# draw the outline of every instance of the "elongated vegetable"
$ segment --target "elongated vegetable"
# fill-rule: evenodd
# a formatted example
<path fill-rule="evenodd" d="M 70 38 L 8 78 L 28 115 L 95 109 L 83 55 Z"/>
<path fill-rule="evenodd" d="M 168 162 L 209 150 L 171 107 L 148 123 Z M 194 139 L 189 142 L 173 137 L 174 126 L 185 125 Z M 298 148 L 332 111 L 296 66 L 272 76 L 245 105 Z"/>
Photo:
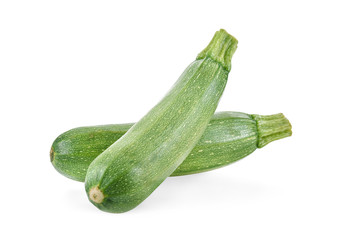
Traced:
<path fill-rule="evenodd" d="M 214 113 L 227 81 L 228 74 L 231 68 L 231 58 L 237 47 L 236 39 L 223 30 L 219 30 L 214 36 L 208 47 L 201 52 L 196 59 L 184 72 L 166 96 L 139 121 L 135 124 L 117 141 L 97 157 L 90 165 L 86 174 L 85 187 L 89 200 L 101 210 L 118 213 L 131 210 L 144 200 L 183 162 L 200 138 Z"/>
<path fill-rule="evenodd" d="M 173 172 L 171 176 L 178 176 L 203 172 L 222 167 L 241 159 L 272 141 L 280 139 L 291 135 L 291 126 L 289 122 L 282 114 L 278 114 L 266 116 L 258 115 L 253 115 L 237 112 L 221 112 L 214 115 L 198 143 L 181 165 Z M 84 181 L 87 169 L 92 161 L 106 149 L 128 131 L 134 124 L 114 124 L 108 125 L 75 128 L 62 134 L 56 139 L 52 145 L 50 155 L 51 162 L 58 172 L 67 177 L 79 181 Z"/>

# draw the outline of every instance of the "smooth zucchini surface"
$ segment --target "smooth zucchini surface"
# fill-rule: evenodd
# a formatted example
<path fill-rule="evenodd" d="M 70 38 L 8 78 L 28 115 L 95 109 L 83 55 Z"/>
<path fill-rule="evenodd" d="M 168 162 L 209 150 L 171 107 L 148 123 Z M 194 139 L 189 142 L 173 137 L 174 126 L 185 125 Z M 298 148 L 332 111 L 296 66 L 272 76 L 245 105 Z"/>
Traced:
<path fill-rule="evenodd" d="M 213 115 L 227 82 L 228 74 L 231 68 L 231 58 L 237 48 L 237 40 L 225 31 L 220 29 L 216 34 L 206 49 L 202 51 L 194 62 L 189 65 L 165 97 L 140 120 L 136 123 L 118 140 L 94 159 L 88 168 L 85 180 L 85 188 L 89 199 L 95 206 L 104 211 L 118 213 L 129 211 L 134 208 L 147 198 L 167 177 L 171 175 L 190 153 L 199 140 Z"/>
<path fill-rule="evenodd" d="M 222 167 L 241 159 L 272 141 L 286 137 L 291 135 L 291 126 L 288 120 L 281 114 L 276 114 L 267 116 L 237 112 L 227 112 L 216 113 L 212 118 L 199 141 L 191 152 L 183 162 L 170 176 L 178 176 L 199 173 Z M 52 145 L 50 155 L 51 162 L 58 172 L 67 177 L 79 181 L 84 181 L 87 170 L 91 162 L 106 149 L 116 141 L 132 127 L 133 123 L 128 124 L 116 124 L 74 128 L 58 136 Z"/>

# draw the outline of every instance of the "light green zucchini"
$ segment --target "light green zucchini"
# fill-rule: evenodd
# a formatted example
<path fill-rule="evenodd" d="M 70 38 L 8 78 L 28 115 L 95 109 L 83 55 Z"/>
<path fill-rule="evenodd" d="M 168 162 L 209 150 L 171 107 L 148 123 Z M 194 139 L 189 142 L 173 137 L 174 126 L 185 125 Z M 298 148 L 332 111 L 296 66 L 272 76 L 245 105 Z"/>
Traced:
<path fill-rule="evenodd" d="M 272 141 L 286 137 L 291 135 L 291 126 L 288 120 L 282 114 L 278 114 L 266 116 L 236 112 L 221 112 L 215 114 L 209 123 L 201 138 L 192 151 L 183 162 L 170 176 L 179 176 L 203 172 L 222 167 L 241 159 Z M 106 149 L 116 141 L 132 127 L 133 123 L 128 124 L 117 124 L 87 127 L 81 127 L 69 130 L 56 138 L 51 147 L 50 158 L 52 163 L 56 170 L 66 177 L 79 181 L 84 181 L 87 170 L 91 162 Z"/>
<path fill-rule="evenodd" d="M 147 198 L 167 177 L 171 175 L 190 153 L 199 140 L 213 115 L 227 82 L 228 74 L 231 68 L 231 58 L 237 47 L 237 40 L 225 31 L 220 29 L 214 36 L 207 48 L 202 51 L 194 62 L 189 65 L 165 97 L 140 120 L 135 124 L 117 141 L 100 154 L 89 166 L 85 180 L 85 188 L 89 199 L 95 206 L 104 211 L 117 213 L 129 211 L 134 208 Z"/>

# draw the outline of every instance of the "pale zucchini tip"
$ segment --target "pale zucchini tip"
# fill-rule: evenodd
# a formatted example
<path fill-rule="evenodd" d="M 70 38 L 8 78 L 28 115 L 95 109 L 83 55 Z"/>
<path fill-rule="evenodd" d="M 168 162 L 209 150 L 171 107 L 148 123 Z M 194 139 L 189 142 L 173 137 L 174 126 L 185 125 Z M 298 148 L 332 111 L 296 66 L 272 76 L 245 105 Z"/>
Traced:
<path fill-rule="evenodd" d="M 95 203 L 100 204 L 102 203 L 105 197 L 103 193 L 99 188 L 100 187 L 96 186 L 92 188 L 89 191 L 88 196 L 91 201 Z"/>

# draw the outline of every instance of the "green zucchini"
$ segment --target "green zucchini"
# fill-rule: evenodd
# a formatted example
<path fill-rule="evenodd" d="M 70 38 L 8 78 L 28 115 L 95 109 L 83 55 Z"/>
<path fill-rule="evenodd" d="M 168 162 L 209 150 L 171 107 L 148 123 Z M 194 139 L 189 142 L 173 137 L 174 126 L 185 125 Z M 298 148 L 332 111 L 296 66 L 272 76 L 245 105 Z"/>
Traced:
<path fill-rule="evenodd" d="M 183 162 L 170 176 L 179 176 L 203 172 L 222 167 L 241 159 L 255 151 L 257 148 L 261 148 L 270 142 L 291 135 L 291 126 L 289 122 L 282 114 L 278 114 L 266 116 L 258 115 L 250 115 L 245 113 L 235 112 L 221 112 L 214 115 L 198 143 Z M 66 177 L 79 181 L 84 181 L 87 170 L 91 162 L 106 149 L 128 131 L 133 126 L 133 122 L 129 124 L 117 124 L 74 128 L 62 134 L 56 138 L 51 147 L 50 156 L 51 161 L 56 170 Z"/>
<path fill-rule="evenodd" d="M 85 180 L 85 188 L 89 199 L 95 206 L 104 211 L 117 213 L 129 211 L 134 208 L 147 198 L 165 179 L 173 173 L 189 154 L 199 140 L 214 113 L 227 82 L 228 74 L 231 68 L 231 58 L 237 47 L 237 40 L 225 31 L 221 30 L 216 33 L 206 49 L 202 51 L 194 62 L 189 65 L 165 97 L 140 120 L 135 124 L 117 141 L 100 154 L 89 166 Z"/>

